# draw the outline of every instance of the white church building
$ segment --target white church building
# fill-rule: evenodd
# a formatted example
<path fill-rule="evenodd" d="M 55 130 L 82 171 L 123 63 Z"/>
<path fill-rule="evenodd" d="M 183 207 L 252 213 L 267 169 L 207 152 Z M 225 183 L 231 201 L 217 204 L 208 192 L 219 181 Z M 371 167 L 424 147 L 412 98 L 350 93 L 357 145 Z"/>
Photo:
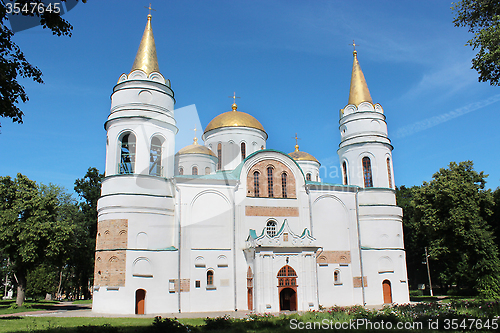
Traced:
<path fill-rule="evenodd" d="M 320 162 L 297 146 L 290 154 L 266 147 L 268 134 L 259 121 L 233 104 L 232 110 L 216 116 L 203 131 L 203 144 L 195 139 L 192 144 L 175 152 L 176 128 L 174 94 L 169 80 L 160 73 L 151 24 L 151 14 L 130 74 L 122 74 L 113 90 L 110 113 L 105 125 L 107 136 L 105 176 L 98 205 L 98 227 L 92 309 L 97 313 L 134 314 L 248 310 L 257 312 L 304 311 L 337 305 L 378 305 L 386 303 L 407 303 L 409 299 L 402 222 L 402 209 L 396 205 L 391 143 L 388 137 L 386 119 L 382 106 L 373 103 L 355 51 L 348 104 L 340 111 L 339 127 L 341 139 L 338 151 L 342 173 L 343 184 L 323 183 L 319 175 Z"/>

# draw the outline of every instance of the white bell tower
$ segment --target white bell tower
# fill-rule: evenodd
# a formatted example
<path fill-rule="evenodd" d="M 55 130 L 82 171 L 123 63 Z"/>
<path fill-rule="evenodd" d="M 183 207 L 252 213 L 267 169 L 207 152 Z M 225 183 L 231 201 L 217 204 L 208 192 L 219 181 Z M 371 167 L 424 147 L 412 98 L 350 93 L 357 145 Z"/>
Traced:
<path fill-rule="evenodd" d="M 356 49 L 354 56 L 348 105 L 340 111 L 339 127 L 341 135 L 341 141 L 338 151 L 342 171 L 343 185 L 356 185 L 357 223 L 359 242 L 360 271 L 363 281 L 363 303 L 368 304 L 376 304 L 381 302 L 382 291 L 394 295 L 393 301 L 406 304 L 409 300 L 402 222 L 402 209 L 397 206 L 392 161 L 392 153 L 393 147 L 388 137 L 386 118 L 380 104 L 373 104 L 363 73 L 358 62 Z"/>
<path fill-rule="evenodd" d="M 164 268 L 176 271 L 178 263 L 175 211 L 174 159 L 175 153 L 175 136 L 178 130 L 174 116 L 174 94 L 167 79 L 160 73 L 151 23 L 151 15 L 148 15 L 146 27 L 130 73 L 121 75 L 111 94 L 111 110 L 104 127 L 107 132 L 105 177 L 102 183 L 101 196 L 98 202 L 98 227 L 94 281 L 93 311 L 101 313 L 142 313 L 146 310 L 152 313 L 177 311 L 177 298 L 169 293 L 165 286 L 174 274 Z"/>

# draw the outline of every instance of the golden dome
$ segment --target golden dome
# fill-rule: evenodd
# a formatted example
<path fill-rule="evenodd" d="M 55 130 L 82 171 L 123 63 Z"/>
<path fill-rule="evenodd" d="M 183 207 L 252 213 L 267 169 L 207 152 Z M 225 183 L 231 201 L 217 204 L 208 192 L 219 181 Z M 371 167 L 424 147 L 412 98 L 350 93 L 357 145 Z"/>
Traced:
<path fill-rule="evenodd" d="M 204 146 L 197 143 L 197 138 L 195 138 L 194 143 L 179 150 L 178 155 L 191 154 L 200 154 L 209 155 L 215 157 L 217 157 L 210 149 Z"/>
<path fill-rule="evenodd" d="M 208 125 L 205 129 L 204 133 L 218 128 L 231 127 L 245 127 L 258 129 L 264 132 L 265 131 L 262 125 L 259 121 L 249 114 L 243 112 L 237 111 L 237 106 L 235 102 L 232 106 L 232 111 L 226 112 L 219 115 L 214 118 Z"/>
<path fill-rule="evenodd" d="M 299 151 L 299 147 L 296 143 L 295 150 L 295 151 L 288 154 L 288 155 L 296 161 L 313 161 L 318 163 L 319 164 L 320 164 L 318 160 L 310 154 L 305 152 Z"/>

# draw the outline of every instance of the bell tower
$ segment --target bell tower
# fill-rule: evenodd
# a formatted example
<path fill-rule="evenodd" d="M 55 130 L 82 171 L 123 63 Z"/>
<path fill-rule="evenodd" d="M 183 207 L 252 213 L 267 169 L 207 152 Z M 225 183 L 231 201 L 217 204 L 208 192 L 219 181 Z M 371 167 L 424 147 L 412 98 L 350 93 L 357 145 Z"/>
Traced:
<path fill-rule="evenodd" d="M 341 139 L 338 151 L 342 172 L 343 184 L 357 186 L 355 190 L 356 214 L 356 227 L 358 231 L 359 272 L 361 279 L 363 304 L 380 304 L 387 302 L 407 303 L 409 299 L 402 222 L 402 209 L 397 206 L 392 161 L 392 153 L 393 147 L 388 137 L 386 118 L 380 104 L 373 104 L 372 99 L 357 57 L 357 52 L 355 49 L 348 104 L 340 112 L 339 126 Z M 394 295 L 384 299 L 382 295 Z"/>
<path fill-rule="evenodd" d="M 150 313 L 173 312 L 177 310 L 175 295 L 171 295 L 164 287 L 165 281 L 173 277 L 161 267 L 168 267 L 176 271 L 177 260 L 174 186 L 173 181 L 174 171 L 175 137 L 178 130 L 174 116 L 174 95 L 169 80 L 164 78 L 159 68 L 151 23 L 152 18 L 150 13 L 131 71 L 121 75 L 112 92 L 110 113 L 104 125 L 107 132 L 105 177 L 102 183 L 101 196 L 98 202 L 98 232 L 96 240 L 96 252 L 93 301 L 93 311 L 101 313 L 116 313 L 137 314 L 145 311 Z"/>

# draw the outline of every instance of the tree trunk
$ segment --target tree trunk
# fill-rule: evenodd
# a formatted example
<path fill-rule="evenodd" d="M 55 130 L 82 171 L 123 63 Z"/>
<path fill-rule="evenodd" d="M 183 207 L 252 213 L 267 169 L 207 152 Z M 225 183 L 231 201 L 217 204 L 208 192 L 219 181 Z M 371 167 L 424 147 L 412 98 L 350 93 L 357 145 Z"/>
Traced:
<path fill-rule="evenodd" d="M 20 307 L 22 306 L 25 299 L 26 281 L 26 274 L 23 272 L 17 272 L 17 283 L 18 281 L 17 288 L 17 295 L 16 304 Z"/>

